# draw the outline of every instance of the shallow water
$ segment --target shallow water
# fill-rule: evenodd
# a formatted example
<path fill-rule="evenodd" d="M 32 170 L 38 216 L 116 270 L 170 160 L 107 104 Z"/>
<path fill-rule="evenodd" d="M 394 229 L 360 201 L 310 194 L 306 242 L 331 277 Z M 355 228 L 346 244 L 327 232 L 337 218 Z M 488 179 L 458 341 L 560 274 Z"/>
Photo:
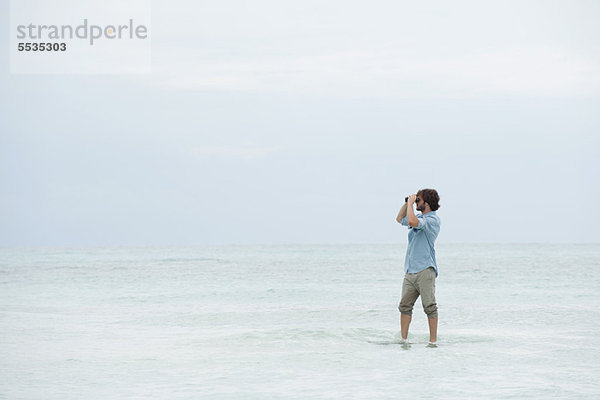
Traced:
<path fill-rule="evenodd" d="M 0 399 L 164 399 L 367 398 L 599 398 L 600 348 L 596 335 L 600 328 L 600 245 L 543 245 L 539 244 L 471 245 L 437 245 L 440 276 L 436 283 L 440 319 L 438 348 L 427 348 L 428 334 L 426 317 L 417 301 L 408 346 L 399 345 L 399 314 L 397 309 L 403 276 L 404 246 L 397 245 L 277 246 L 240 246 L 168 248 L 0 249 Z"/>

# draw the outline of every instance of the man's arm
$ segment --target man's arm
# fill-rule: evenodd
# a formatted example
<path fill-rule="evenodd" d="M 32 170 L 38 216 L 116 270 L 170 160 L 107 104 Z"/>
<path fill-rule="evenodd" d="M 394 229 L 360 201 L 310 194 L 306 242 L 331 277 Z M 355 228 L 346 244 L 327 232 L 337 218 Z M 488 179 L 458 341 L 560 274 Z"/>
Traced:
<path fill-rule="evenodd" d="M 404 203 L 401 208 L 398 214 L 396 219 L 398 223 L 401 223 L 401 221 L 407 214 L 407 203 Z"/>
<path fill-rule="evenodd" d="M 414 213 L 413 206 L 414 203 L 416 199 L 416 194 L 412 194 L 414 195 L 409 196 L 407 203 L 407 218 L 409 226 L 413 227 L 417 227 L 419 223 L 418 219 Z"/>

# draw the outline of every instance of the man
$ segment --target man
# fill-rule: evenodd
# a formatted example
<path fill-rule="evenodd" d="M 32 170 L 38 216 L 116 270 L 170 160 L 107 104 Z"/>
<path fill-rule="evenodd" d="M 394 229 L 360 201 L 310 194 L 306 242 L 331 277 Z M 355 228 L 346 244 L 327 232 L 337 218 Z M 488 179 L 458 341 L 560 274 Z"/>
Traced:
<path fill-rule="evenodd" d="M 438 275 L 434 244 L 440 230 L 441 221 L 436 212 L 440 206 L 438 192 L 433 189 L 422 189 L 417 193 L 409 196 L 400 210 L 396 219 L 401 224 L 409 227 L 408 242 L 404 268 L 405 274 L 402 291 L 402 297 L 398 308 L 401 314 L 401 328 L 402 344 L 407 343 L 408 330 L 412 317 L 413 306 L 420 295 L 423 308 L 428 317 L 428 321 L 430 336 L 428 347 L 437 347 L 437 335 L 438 315 L 435 294 L 435 280 Z M 415 215 L 412 204 L 416 204 L 418 210 L 422 214 Z"/>

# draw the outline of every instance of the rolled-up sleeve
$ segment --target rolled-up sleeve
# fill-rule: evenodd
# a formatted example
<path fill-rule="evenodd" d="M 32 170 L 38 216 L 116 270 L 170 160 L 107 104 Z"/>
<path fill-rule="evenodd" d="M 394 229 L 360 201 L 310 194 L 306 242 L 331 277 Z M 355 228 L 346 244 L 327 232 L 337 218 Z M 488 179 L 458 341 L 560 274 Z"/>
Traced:
<path fill-rule="evenodd" d="M 429 219 L 426 217 L 421 215 L 417 215 L 418 222 L 418 226 L 413 229 L 425 229 L 428 227 L 429 223 Z"/>
<path fill-rule="evenodd" d="M 416 215 L 416 216 L 418 220 L 418 226 L 416 227 L 411 227 L 408 222 L 408 218 L 407 216 L 403 217 L 401 221 L 401 225 L 406 226 L 410 228 L 417 229 L 422 229 L 426 227 L 427 225 L 427 219 L 420 214 L 418 215 Z"/>
<path fill-rule="evenodd" d="M 408 217 L 406 216 L 401 220 L 400 224 L 416 230 L 425 229 L 430 230 L 435 228 L 438 223 L 435 217 L 431 216 L 425 216 L 419 213 L 416 217 L 418 221 L 417 227 L 411 227 L 408 222 Z"/>

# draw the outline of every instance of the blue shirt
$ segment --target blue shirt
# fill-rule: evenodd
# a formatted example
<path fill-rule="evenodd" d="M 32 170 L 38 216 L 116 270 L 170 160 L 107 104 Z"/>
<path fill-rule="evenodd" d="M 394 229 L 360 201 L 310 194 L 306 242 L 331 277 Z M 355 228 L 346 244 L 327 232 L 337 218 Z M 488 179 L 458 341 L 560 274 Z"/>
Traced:
<path fill-rule="evenodd" d="M 441 221 L 434 210 L 424 215 L 420 214 L 416 215 L 419 223 L 417 227 L 410 227 L 406 216 L 401 220 L 401 224 L 409 227 L 408 242 L 408 246 L 405 259 L 405 265 L 404 269 L 406 273 L 417 273 L 429 267 L 434 267 L 437 277 L 438 273 L 434 245 L 436 239 L 440 230 Z"/>

